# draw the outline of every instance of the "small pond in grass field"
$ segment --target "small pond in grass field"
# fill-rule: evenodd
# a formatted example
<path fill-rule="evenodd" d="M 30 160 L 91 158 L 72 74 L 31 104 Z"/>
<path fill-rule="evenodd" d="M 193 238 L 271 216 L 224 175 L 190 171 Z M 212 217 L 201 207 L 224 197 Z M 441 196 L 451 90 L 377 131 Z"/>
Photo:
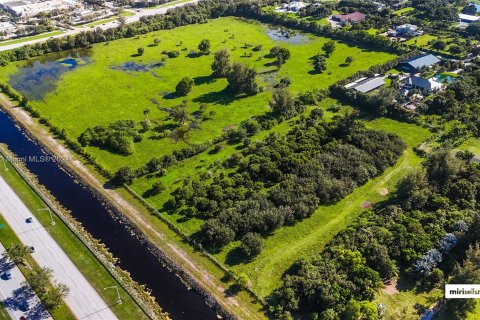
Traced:
<path fill-rule="evenodd" d="M 127 72 L 129 73 L 134 72 L 145 72 L 164 66 L 164 63 L 160 61 L 161 62 L 145 63 L 139 63 L 131 61 L 129 61 L 119 65 L 117 65 L 111 66 L 111 69 L 116 70 Z"/>
<path fill-rule="evenodd" d="M 17 91 L 26 97 L 30 100 L 43 100 L 46 94 L 53 91 L 57 88 L 58 81 L 62 75 L 84 65 L 89 64 L 91 60 L 86 50 L 75 52 L 71 52 L 55 54 L 45 56 L 40 59 L 34 59 L 19 68 L 17 73 L 11 75 L 9 79 L 9 84 Z"/>
<path fill-rule="evenodd" d="M 289 29 L 281 28 L 271 28 L 267 29 L 266 34 L 273 40 L 281 42 L 285 42 L 290 44 L 297 45 L 305 44 L 311 42 L 311 39 L 307 35 L 296 32 Z"/>

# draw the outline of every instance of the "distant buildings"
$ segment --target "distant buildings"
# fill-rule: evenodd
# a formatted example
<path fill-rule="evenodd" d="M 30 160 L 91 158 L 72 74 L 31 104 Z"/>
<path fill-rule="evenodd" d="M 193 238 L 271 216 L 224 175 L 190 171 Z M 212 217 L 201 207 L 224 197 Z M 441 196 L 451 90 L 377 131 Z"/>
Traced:
<path fill-rule="evenodd" d="M 300 11 L 302 9 L 308 6 L 308 4 L 301 1 L 291 1 L 293 2 L 281 4 L 283 5 L 279 7 L 277 7 L 276 12 L 296 13 Z"/>
<path fill-rule="evenodd" d="M 405 72 L 412 73 L 418 72 L 419 71 L 423 68 L 432 66 L 440 62 L 441 60 L 431 54 L 421 54 L 423 55 L 416 56 L 411 58 L 404 61 L 399 64 L 399 69 Z"/>
<path fill-rule="evenodd" d="M 408 93 L 409 90 L 413 89 L 417 89 L 421 91 L 423 93 L 429 93 L 433 91 L 437 91 L 441 89 L 443 86 L 443 84 L 438 82 L 434 81 L 434 79 L 428 79 L 417 76 L 411 76 L 401 81 L 403 86 L 401 93 Z"/>
<path fill-rule="evenodd" d="M 0 33 L 5 34 L 5 35 L 8 34 L 15 32 L 16 28 L 16 27 L 13 23 L 9 22 L 0 22 Z"/>
<path fill-rule="evenodd" d="M 403 0 L 396 3 L 391 5 L 391 6 L 394 10 L 398 10 L 404 8 L 408 3 L 408 1 L 407 0 Z"/>
<path fill-rule="evenodd" d="M 24 0 L 16 1 L 4 0 L 0 0 L 0 7 L 10 12 L 16 16 L 27 17 L 32 17 L 44 12 L 49 12 L 55 10 L 70 10 L 80 8 L 83 6 L 80 3 L 74 0 L 58 0 L 36 1 Z"/>
<path fill-rule="evenodd" d="M 402 24 L 404 25 L 397 26 L 395 29 L 395 36 L 400 37 L 414 37 L 420 35 L 421 33 L 419 30 L 418 26 L 410 24 Z"/>
<path fill-rule="evenodd" d="M 467 23 L 467 24 L 475 22 L 480 20 L 480 17 L 478 16 L 471 15 L 465 14 L 459 14 L 459 22 Z"/>
<path fill-rule="evenodd" d="M 360 12 L 355 12 L 345 15 L 341 14 L 333 15 L 333 20 L 338 22 L 343 25 L 348 24 L 355 24 L 360 22 L 366 19 L 366 15 Z"/>
<path fill-rule="evenodd" d="M 381 11 L 387 8 L 387 5 L 383 3 L 374 1 L 369 1 L 372 3 L 376 5 L 378 11 Z"/>
<path fill-rule="evenodd" d="M 375 77 L 369 78 L 362 78 L 354 82 L 350 83 L 345 86 L 345 88 L 352 89 L 363 93 L 367 93 L 372 91 L 385 85 L 385 77 L 379 76 Z"/>

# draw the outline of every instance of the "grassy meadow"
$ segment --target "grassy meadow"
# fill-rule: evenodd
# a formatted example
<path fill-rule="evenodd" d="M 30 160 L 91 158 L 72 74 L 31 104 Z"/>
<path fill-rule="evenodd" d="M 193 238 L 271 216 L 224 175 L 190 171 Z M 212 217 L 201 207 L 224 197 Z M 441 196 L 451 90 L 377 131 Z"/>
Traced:
<path fill-rule="evenodd" d="M 108 124 L 116 120 L 130 120 L 141 121 L 144 117 L 143 110 L 150 109 L 150 118 L 157 128 L 144 135 L 143 141 L 135 144 L 135 152 L 129 157 L 94 148 L 87 148 L 107 170 L 114 171 L 122 166 L 140 167 L 153 157 L 168 154 L 187 145 L 183 142 L 173 143 L 170 138 L 156 139 L 157 131 L 172 124 L 166 112 L 159 111 L 150 99 L 156 99 L 162 107 L 170 107 L 180 103 L 186 98 L 177 98 L 171 95 L 178 81 L 185 76 L 193 77 L 196 84 L 187 98 L 189 112 L 198 111 L 200 104 L 208 104 L 207 113 L 214 111 L 214 116 L 200 124 L 200 129 L 190 133 L 188 143 L 202 142 L 220 136 L 225 128 L 236 125 L 253 115 L 267 113 L 272 88 L 281 77 L 289 76 L 293 81 L 292 91 L 297 92 L 317 88 L 325 88 L 357 71 L 366 69 L 394 58 L 391 54 L 370 51 L 337 43 L 335 52 L 328 60 L 328 70 L 322 74 L 313 73 L 310 58 L 317 53 L 328 39 L 304 35 L 295 36 L 295 40 L 283 38 L 274 40 L 267 33 L 269 27 L 253 22 L 230 18 L 221 18 L 202 25 L 193 25 L 170 30 L 155 32 L 132 39 L 125 39 L 95 45 L 91 51 L 91 63 L 63 74 L 57 84 L 56 90 L 47 93 L 42 101 L 31 101 L 31 105 L 56 126 L 63 129 L 70 138 L 76 139 L 89 127 Z M 224 90 L 227 85 L 226 79 L 212 79 L 210 65 L 213 60 L 213 54 L 190 58 L 188 54 L 197 48 L 199 41 L 205 38 L 212 41 L 211 53 L 223 48 L 228 48 L 233 61 L 245 62 L 255 67 L 259 74 L 259 81 L 266 91 L 252 97 L 236 98 Z M 291 49 L 292 58 L 277 72 L 276 67 L 268 64 L 274 60 L 263 57 L 276 45 Z M 129 62 L 148 64 L 162 62 L 163 57 L 165 65 L 147 72 L 126 72 L 114 68 Z M 10 75 L 15 74 L 22 63 L 8 65 L 0 76 L 0 81 L 8 81 Z M 169 51 L 180 50 L 180 57 L 165 59 L 164 50 Z M 343 66 L 346 56 L 355 56 L 355 61 L 349 66 Z M 251 47 L 245 49 L 245 44 L 262 45 L 262 50 L 254 52 Z M 145 48 L 145 52 L 141 57 L 136 54 L 139 47 Z M 155 37 L 161 40 L 159 46 L 152 46 Z"/>
<path fill-rule="evenodd" d="M 174 124 L 167 113 L 158 109 L 150 100 L 155 99 L 161 107 L 171 107 L 187 100 L 189 112 L 195 113 L 203 103 L 207 105 L 207 113 L 214 112 L 209 120 L 200 122 L 200 129 L 189 132 L 188 143 L 198 143 L 216 138 L 229 128 L 254 115 L 261 115 L 269 111 L 268 103 L 274 86 L 283 77 L 289 76 L 293 81 L 290 89 L 295 92 L 324 88 L 357 72 L 393 59 L 393 54 L 371 51 L 337 42 L 335 51 L 327 61 L 327 71 L 322 74 L 314 74 L 311 59 L 329 39 L 302 34 L 289 39 L 272 37 L 268 26 L 255 22 L 233 18 L 219 18 L 202 25 L 193 25 L 95 45 L 89 54 L 90 63 L 62 75 L 54 90 L 46 94 L 43 100 L 34 100 L 29 103 L 54 125 L 64 130 L 67 136 L 75 140 L 89 127 L 109 124 L 116 120 L 144 120 L 144 109 L 150 110 L 149 117 L 155 127 L 144 135 L 142 142 L 136 143 L 133 155 L 123 156 L 93 147 L 87 148 L 101 165 L 113 172 L 122 166 L 140 167 L 153 157 L 167 155 L 188 145 L 184 142 L 175 142 L 168 138 L 157 139 L 158 132 Z M 236 272 L 248 274 L 253 291 L 265 298 L 279 285 L 282 274 L 295 260 L 320 252 L 332 237 L 351 223 L 364 209 L 366 202 L 372 205 L 386 199 L 406 172 L 418 166 L 422 160 L 412 150 L 430 136 L 429 131 L 418 126 L 384 118 L 364 120 L 368 128 L 396 133 L 406 142 L 408 148 L 396 164 L 334 205 L 319 207 L 311 217 L 293 225 L 281 228 L 265 239 L 263 252 L 252 261 L 239 263 L 228 253 L 239 243 L 233 243 L 215 255 L 219 261 Z M 172 191 L 179 187 L 184 178 L 197 177 L 200 172 L 206 171 L 238 150 L 238 145 L 226 145 L 217 153 L 210 152 L 213 147 L 202 153 L 170 167 L 165 177 L 147 176 L 136 179 L 132 187 L 140 196 L 150 189 L 155 182 L 162 182 L 166 189 L 159 195 L 147 198 L 148 202 L 190 236 L 199 230 L 203 221 L 164 213 L 162 208 Z M 233 97 L 226 89 L 226 79 L 212 79 L 210 66 L 213 60 L 213 52 L 223 48 L 228 48 L 233 61 L 245 62 L 255 67 L 259 74 L 259 83 L 265 90 L 253 97 Z M 291 59 L 279 70 L 270 64 L 273 60 L 265 57 L 273 46 L 287 47 L 291 52 Z M 185 98 L 172 96 L 176 83 L 185 76 L 191 76 L 195 82 L 192 92 Z M 329 110 L 332 105 L 341 105 L 336 101 L 327 97 L 318 107 L 324 109 L 326 121 L 349 110 L 349 106 L 341 106 L 336 112 Z M 138 65 L 164 62 L 163 66 L 144 72 L 118 70 L 125 62 L 133 62 Z M 211 39 L 211 54 L 189 57 L 191 51 L 196 50 L 201 39 Z M 287 133 L 295 118 L 256 135 L 253 140 L 261 139 L 270 132 Z M 6 81 L 25 64 L 17 63 L 6 67 L 0 77 L 0 81 Z M 178 58 L 168 58 L 161 52 L 177 50 L 181 53 Z M 347 55 L 356 59 L 350 66 L 343 65 Z M 143 55 L 136 55 L 139 47 L 146 49 Z M 155 38 L 162 40 L 158 46 L 152 45 Z M 263 46 L 259 52 L 251 49 L 258 45 Z"/>

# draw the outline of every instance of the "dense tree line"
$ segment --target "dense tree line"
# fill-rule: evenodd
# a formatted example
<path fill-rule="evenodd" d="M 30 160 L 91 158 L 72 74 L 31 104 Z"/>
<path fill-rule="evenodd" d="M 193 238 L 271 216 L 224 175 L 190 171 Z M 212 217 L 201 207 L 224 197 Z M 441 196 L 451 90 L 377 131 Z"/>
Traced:
<path fill-rule="evenodd" d="M 381 280 L 389 279 L 397 274 L 399 269 L 404 270 L 418 280 L 419 286 L 426 286 L 427 290 L 441 285 L 445 276 L 441 262 L 449 259 L 449 252 L 455 248 L 462 242 L 464 246 L 473 237 L 478 240 L 478 228 L 473 228 L 474 220 L 478 221 L 477 204 L 480 199 L 480 165 L 470 162 L 472 155 L 465 153 L 453 154 L 450 148 L 441 148 L 428 156 L 423 169 L 408 174 L 398 185 L 398 192 L 390 201 L 364 214 L 351 226 L 336 235 L 320 255 L 296 262 L 285 275 L 283 286 L 276 292 L 279 305 L 276 310 L 278 316 L 285 315 L 284 310 L 309 312 L 320 315 L 320 319 L 331 319 L 326 316 L 333 314 L 342 319 L 349 319 L 348 312 L 351 301 L 372 301 L 381 286 Z M 350 257 L 351 261 L 344 261 L 345 257 Z"/>
<path fill-rule="evenodd" d="M 134 142 L 138 142 L 142 140 L 142 137 L 136 128 L 135 122 L 131 120 L 119 120 L 107 125 L 102 125 L 89 128 L 79 137 L 79 141 L 82 146 L 92 146 L 107 149 L 113 152 L 127 155 L 133 153 L 134 146 Z"/>
<path fill-rule="evenodd" d="M 233 172 L 227 175 L 221 170 L 213 175 L 203 174 L 200 179 L 186 180 L 182 186 L 173 192 L 173 197 L 166 206 L 188 217 L 196 217 L 206 220 L 199 235 L 205 245 L 214 248 L 219 248 L 236 239 L 241 239 L 250 232 L 266 235 L 284 224 L 290 224 L 310 216 L 319 205 L 334 203 L 371 178 L 378 175 L 395 162 L 406 146 L 398 137 L 387 133 L 367 130 L 359 123 L 354 120 L 355 115 L 349 115 L 332 122 L 322 121 L 322 110 L 314 109 L 309 117 L 300 120 L 285 137 L 270 133 L 263 141 L 248 144 L 241 153 L 236 153 L 225 160 L 223 167 Z"/>
<path fill-rule="evenodd" d="M 445 132 L 443 138 L 453 143 L 457 143 L 461 142 L 470 135 L 476 136 L 480 136 L 480 68 L 474 65 L 470 65 L 465 68 L 465 72 L 456 78 L 455 82 L 449 85 L 446 90 L 435 95 L 426 101 L 422 111 L 428 114 L 434 114 L 441 115 L 445 121 L 449 122 L 450 129 Z"/>

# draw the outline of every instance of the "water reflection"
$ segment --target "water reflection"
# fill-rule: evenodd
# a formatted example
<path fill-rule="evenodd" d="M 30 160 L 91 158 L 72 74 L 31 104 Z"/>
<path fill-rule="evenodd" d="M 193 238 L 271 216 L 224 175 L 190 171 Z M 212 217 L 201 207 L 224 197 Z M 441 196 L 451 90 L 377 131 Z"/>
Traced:
<path fill-rule="evenodd" d="M 295 45 L 304 44 L 309 43 L 311 40 L 308 36 L 300 33 L 297 33 L 291 30 L 283 28 L 278 28 L 280 29 L 269 29 L 265 32 L 271 39 L 276 41 L 285 42 Z"/>
<path fill-rule="evenodd" d="M 35 59 L 20 67 L 17 73 L 10 76 L 9 83 L 13 88 L 30 100 L 43 100 L 46 94 L 56 90 L 59 78 L 65 73 L 92 62 L 89 56 L 80 51 L 73 53 L 64 53 L 60 56 L 57 54 L 51 55 L 47 55 L 39 59 Z"/>

